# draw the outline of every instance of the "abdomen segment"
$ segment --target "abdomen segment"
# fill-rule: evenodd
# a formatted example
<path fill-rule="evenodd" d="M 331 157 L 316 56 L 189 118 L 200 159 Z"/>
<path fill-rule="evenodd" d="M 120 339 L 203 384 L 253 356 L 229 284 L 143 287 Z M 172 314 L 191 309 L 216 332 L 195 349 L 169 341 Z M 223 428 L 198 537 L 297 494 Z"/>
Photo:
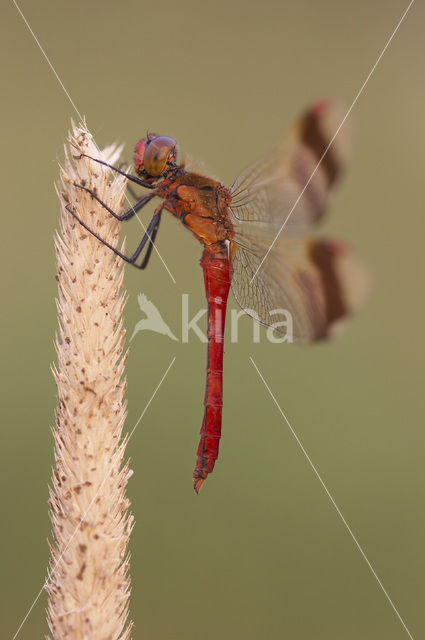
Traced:
<path fill-rule="evenodd" d="M 204 403 L 205 407 L 195 469 L 193 475 L 194 489 L 198 493 L 205 479 L 213 470 L 218 453 L 221 430 L 223 398 L 223 351 L 225 320 L 227 301 L 232 275 L 232 269 L 228 256 L 228 247 L 225 243 L 205 248 L 201 262 L 204 273 L 205 288 L 208 305 L 208 349 L 206 387 Z"/>

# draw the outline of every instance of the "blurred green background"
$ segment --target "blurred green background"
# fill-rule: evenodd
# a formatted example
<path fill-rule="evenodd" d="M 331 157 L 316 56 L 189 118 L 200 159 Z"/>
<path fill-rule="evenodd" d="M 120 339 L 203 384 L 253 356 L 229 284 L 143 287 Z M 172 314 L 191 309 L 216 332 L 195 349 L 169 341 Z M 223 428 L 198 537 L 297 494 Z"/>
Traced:
<path fill-rule="evenodd" d="M 251 321 L 243 320 L 239 344 L 227 344 L 225 362 L 225 406 L 221 458 L 198 498 L 193 494 L 191 476 L 202 413 L 206 347 L 193 336 L 188 345 L 151 333 L 139 333 L 133 341 L 127 369 L 129 414 L 126 429 L 131 430 L 173 356 L 177 360 L 133 436 L 128 449 L 134 471 L 128 490 L 137 524 L 131 539 L 134 637 L 155 640 L 270 639 L 402 639 L 406 633 L 248 359 L 252 355 L 414 637 L 424 637 L 424 350 L 423 241 L 424 235 L 425 105 L 424 6 L 415 2 L 354 109 L 355 146 L 350 170 L 331 208 L 324 231 L 350 240 L 367 259 L 374 282 L 369 302 L 339 341 L 306 349 L 268 343 L 252 344 Z M 124 156 L 131 160 L 134 144 L 148 129 L 176 137 L 182 149 L 229 185 L 244 166 L 279 141 L 301 109 L 313 100 L 327 95 L 350 105 L 408 4 L 398 0 L 336 2 L 331 0 L 176 2 L 30 2 L 22 0 L 20 7 L 80 112 L 84 114 L 100 147 L 117 139 L 126 143 Z M 50 528 L 46 506 L 53 455 L 50 428 L 54 422 L 55 388 L 50 371 L 56 322 L 53 238 L 60 210 L 53 186 L 63 154 L 63 141 L 75 112 L 12 2 L 3 2 L 1 23 L 2 149 L 2 361 L 1 504 L 2 594 L 1 637 L 11 639 L 45 580 Z M 141 291 L 156 304 L 175 333 L 180 334 L 181 293 L 189 292 L 192 312 L 204 305 L 198 243 L 171 217 L 163 222 L 157 245 L 177 281 L 175 286 L 156 256 L 145 274 L 128 268 L 126 323 L 130 335 L 141 315 L 136 298 Z M 18 636 L 21 640 L 44 637 L 46 597 L 43 592 Z M 124 230 L 132 247 L 140 230 L 136 224 Z"/>

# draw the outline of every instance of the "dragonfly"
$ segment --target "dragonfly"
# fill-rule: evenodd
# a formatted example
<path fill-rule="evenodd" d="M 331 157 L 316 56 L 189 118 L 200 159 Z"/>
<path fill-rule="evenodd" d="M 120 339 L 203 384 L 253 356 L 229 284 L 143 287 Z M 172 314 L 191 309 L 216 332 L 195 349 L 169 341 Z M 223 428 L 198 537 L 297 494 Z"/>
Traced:
<path fill-rule="evenodd" d="M 91 159 L 127 177 L 129 181 L 147 190 L 128 211 L 118 215 L 87 186 L 78 183 L 74 186 L 86 191 L 119 221 L 127 221 L 153 199 L 160 200 L 145 233 L 132 255 L 128 256 L 109 244 L 84 222 L 70 203 L 65 207 L 82 226 L 126 262 L 142 270 L 148 265 L 164 209 L 180 220 L 203 246 L 201 261 L 208 309 L 207 320 L 208 340 L 204 412 L 192 481 L 197 494 L 208 475 L 213 471 L 218 455 L 222 426 L 223 390 L 223 351 L 227 300 L 230 288 L 239 306 L 258 322 L 281 334 L 288 331 L 288 318 L 292 319 L 290 342 L 311 343 L 333 336 L 342 324 L 358 307 L 363 297 L 365 274 L 362 264 L 352 248 L 344 241 L 311 236 L 312 229 L 323 217 L 331 196 L 343 173 L 346 163 L 346 143 L 341 136 L 333 140 L 332 136 L 338 123 L 339 108 L 331 101 L 321 100 L 308 107 L 297 120 L 287 143 L 281 144 L 242 172 L 229 189 L 214 178 L 187 169 L 185 163 L 178 163 L 178 146 L 174 138 L 150 133 L 135 146 L 134 173 L 129 173 L 95 158 Z"/>

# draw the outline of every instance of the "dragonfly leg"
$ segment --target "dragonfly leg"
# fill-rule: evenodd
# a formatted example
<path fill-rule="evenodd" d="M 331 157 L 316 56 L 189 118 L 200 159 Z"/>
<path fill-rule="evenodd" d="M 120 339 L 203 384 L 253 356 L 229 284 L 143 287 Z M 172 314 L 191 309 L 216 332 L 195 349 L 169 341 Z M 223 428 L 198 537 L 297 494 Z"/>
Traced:
<path fill-rule="evenodd" d="M 146 253 L 142 262 L 139 269 L 143 269 L 147 267 L 154 245 L 156 237 L 159 227 L 163 208 L 163 204 L 161 203 L 155 212 L 154 216 L 156 223 L 153 227 L 149 240 L 150 240 Z"/>
<path fill-rule="evenodd" d="M 109 168 L 114 171 L 124 176 L 129 180 L 133 182 L 146 188 L 151 189 L 155 188 L 154 185 L 142 180 L 131 174 L 127 173 L 116 167 L 106 162 L 83 153 L 81 153 L 79 157 L 85 157 L 90 159 Z"/>
<path fill-rule="evenodd" d="M 130 185 L 126 185 L 126 190 L 135 201 L 138 201 L 140 198 L 140 196 L 136 194 L 132 187 Z M 119 164 L 118 168 L 120 171 L 124 167 L 128 166 L 129 164 L 128 162 L 124 161 L 123 161 Z"/>
<path fill-rule="evenodd" d="M 156 210 L 143 236 L 141 241 L 135 251 L 130 257 L 125 255 L 105 240 L 95 232 L 73 212 L 69 204 L 64 207 L 84 228 L 123 260 L 139 269 L 143 269 L 147 266 L 159 225 L 162 209 L 162 204 Z M 143 261 L 140 265 L 134 264 L 147 242 L 148 240 L 150 243 L 147 253 Z"/>
<path fill-rule="evenodd" d="M 146 204 L 154 197 L 154 194 L 149 194 L 140 199 L 137 203 L 124 213 L 120 215 L 117 214 L 100 199 L 94 191 L 82 185 L 78 184 L 74 182 L 74 186 L 81 189 L 86 191 L 98 202 L 115 218 L 120 221 L 124 221 L 129 219 Z"/>
<path fill-rule="evenodd" d="M 127 190 L 131 197 L 135 200 L 139 200 L 139 197 L 132 188 L 132 187 L 128 185 L 127 188 Z"/>

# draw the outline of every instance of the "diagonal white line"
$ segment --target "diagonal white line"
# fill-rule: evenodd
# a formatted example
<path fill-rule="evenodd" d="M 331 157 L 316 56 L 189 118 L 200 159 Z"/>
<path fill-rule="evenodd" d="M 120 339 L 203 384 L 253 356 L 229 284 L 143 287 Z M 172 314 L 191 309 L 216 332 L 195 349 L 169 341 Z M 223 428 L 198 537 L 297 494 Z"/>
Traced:
<path fill-rule="evenodd" d="M 371 564 L 361 546 L 347 522 L 315 466 L 293 428 L 259 369 L 252 357 L 250 355 L 250 360 L 272 399 L 286 423 L 299 446 L 331 502 L 362 556 L 379 585 L 410 639 L 413 640 L 413 637 L 410 632 L 405 623 Z"/>
<path fill-rule="evenodd" d="M 39 48 L 41 52 L 55 76 L 81 121 L 84 120 L 57 72 L 29 24 L 22 11 L 15 0 L 12 1 L 32 36 Z M 176 281 L 156 246 L 149 236 L 149 240 L 174 284 L 176 284 Z M 146 228 L 136 212 L 134 212 L 135 216 L 145 233 L 146 233 Z M 133 207 L 127 195 L 121 186 L 121 190 L 124 194 L 127 201 L 131 208 Z M 102 155 L 97 144 L 96 144 L 94 137 L 93 141 L 100 155 Z M 115 181 L 118 174 L 114 174 L 114 181 Z"/>
<path fill-rule="evenodd" d="M 15 0 L 12 1 L 24 22 L 38 46 L 48 64 L 66 95 L 71 104 L 81 120 L 84 120 L 64 85 L 61 79 L 57 73 L 50 60 L 40 43 L 32 29 L 23 13 Z"/>
<path fill-rule="evenodd" d="M 105 476 L 97 491 L 83 515 L 64 549 L 57 560 L 51 572 L 48 571 L 49 575 L 49 580 L 54 573 L 61 559 L 66 552 L 85 518 L 102 488 L 108 476 Z M 146 412 L 174 363 L 177 357 L 174 357 L 170 363 L 147 403 L 130 433 L 127 439 L 127 444 Z M 16 639 L 21 630 L 43 592 L 46 587 L 47 581 L 46 581 L 41 588 L 31 605 L 13 637 L 12 640 Z"/>
<path fill-rule="evenodd" d="M 143 418 L 146 412 L 157 393 L 169 371 L 173 365 L 176 359 L 176 356 L 174 356 L 168 367 L 162 377 L 160 381 L 154 391 L 145 407 L 139 417 L 128 437 L 128 441 L 129 441 L 137 427 Z"/>
<path fill-rule="evenodd" d="M 251 279 L 250 284 L 252 283 L 276 242 L 311 181 L 316 173 L 328 151 L 358 100 L 375 70 L 390 44 L 415 0 L 411 0 L 407 8 L 403 14 L 395 28 L 363 83 L 355 97 L 352 103 L 338 127 L 336 131 L 302 190 L 296 200 L 266 253 L 263 257 L 259 265 Z"/>

